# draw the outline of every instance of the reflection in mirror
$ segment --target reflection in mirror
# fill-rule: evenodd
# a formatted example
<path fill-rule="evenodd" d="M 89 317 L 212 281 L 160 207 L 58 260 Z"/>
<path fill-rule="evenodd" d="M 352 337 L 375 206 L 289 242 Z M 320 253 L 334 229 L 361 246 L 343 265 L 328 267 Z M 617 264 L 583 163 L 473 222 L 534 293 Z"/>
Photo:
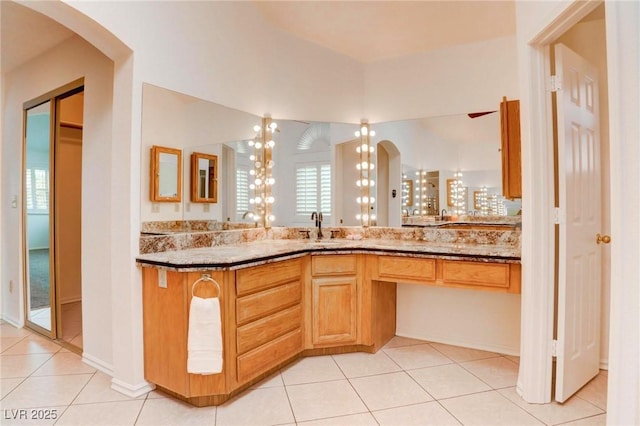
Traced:
<path fill-rule="evenodd" d="M 151 150 L 151 200 L 158 202 L 180 202 L 182 189 L 182 163 L 181 150 L 177 149 L 158 146 L 153 146 Z"/>
<path fill-rule="evenodd" d="M 217 203 L 217 199 L 218 185 L 217 181 L 218 169 L 218 156 L 196 152 L 191 154 L 191 201 L 199 203 Z"/>

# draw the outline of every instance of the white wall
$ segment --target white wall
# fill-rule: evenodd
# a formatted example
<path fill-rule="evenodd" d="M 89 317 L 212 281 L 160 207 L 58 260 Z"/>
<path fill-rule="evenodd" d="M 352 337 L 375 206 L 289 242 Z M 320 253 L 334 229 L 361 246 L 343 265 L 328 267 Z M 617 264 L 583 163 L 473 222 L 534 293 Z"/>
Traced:
<path fill-rule="evenodd" d="M 514 355 L 519 355 L 520 333 L 520 295 L 515 295 L 460 289 L 443 288 L 410 284 L 399 284 L 397 295 L 397 334 L 402 336 Z"/>
<path fill-rule="evenodd" d="M 83 175 L 82 204 L 82 272 L 85 297 L 83 304 L 84 352 L 109 366 L 112 359 L 111 330 L 111 304 L 104 301 L 111 301 L 110 234 L 105 224 L 110 223 L 111 165 L 111 104 L 113 73 L 113 63 L 80 38 L 75 36 L 33 60 L 3 75 L 4 92 L 2 142 L 2 192 L 7 197 L 18 196 L 18 207 L 22 202 L 21 192 L 22 124 L 23 103 L 81 77 L 85 77 L 85 110 L 83 164 Z M 20 208 L 3 209 L 2 222 L 2 283 L 14 282 L 13 292 L 9 292 L 8 286 L 2 284 L 3 318 L 22 325 L 24 317 L 22 299 L 22 242 L 21 235 L 23 226 Z"/>

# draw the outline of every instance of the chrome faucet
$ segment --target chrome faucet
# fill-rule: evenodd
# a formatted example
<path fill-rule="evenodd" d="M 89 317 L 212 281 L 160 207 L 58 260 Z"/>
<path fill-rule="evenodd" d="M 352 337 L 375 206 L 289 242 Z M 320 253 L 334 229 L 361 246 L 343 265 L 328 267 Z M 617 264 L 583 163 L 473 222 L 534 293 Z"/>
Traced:
<path fill-rule="evenodd" d="M 420 212 L 419 211 L 418 209 L 414 209 L 412 212 L 412 215 L 416 215 Z"/>
<path fill-rule="evenodd" d="M 445 215 L 447 212 L 447 210 L 446 209 L 442 209 L 441 214 L 441 220 L 443 220 Z"/>
<path fill-rule="evenodd" d="M 318 229 L 317 234 L 317 239 L 322 239 L 323 237 L 321 226 L 323 220 L 323 216 L 322 212 L 313 212 L 311 215 L 311 220 L 315 220 L 315 225 Z"/>

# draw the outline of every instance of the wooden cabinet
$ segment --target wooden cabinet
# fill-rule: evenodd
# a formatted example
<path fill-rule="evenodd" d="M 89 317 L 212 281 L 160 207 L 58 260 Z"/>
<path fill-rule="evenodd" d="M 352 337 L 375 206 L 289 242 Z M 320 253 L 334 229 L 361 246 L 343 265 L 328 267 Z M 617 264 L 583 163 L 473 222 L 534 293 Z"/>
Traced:
<path fill-rule="evenodd" d="M 240 384 L 253 379 L 302 352 L 303 342 L 302 288 L 302 259 L 295 259 L 236 271 L 236 325 L 237 379 Z"/>
<path fill-rule="evenodd" d="M 355 344 L 357 340 L 358 298 L 357 255 L 322 255 L 311 257 L 311 269 L 312 273 L 311 286 L 311 323 L 312 341 L 314 347 L 320 347 L 350 344 Z"/>
<path fill-rule="evenodd" d="M 520 293 L 521 289 L 520 280 L 521 273 L 520 264 L 485 261 L 471 261 L 393 256 L 378 256 L 377 261 L 373 268 L 373 279 L 383 281 L 401 282 L 473 289 L 480 290 L 513 293 Z"/>
<path fill-rule="evenodd" d="M 500 106 L 501 118 L 501 138 L 502 168 L 502 188 L 504 197 L 508 199 L 522 198 L 521 151 L 520 110 L 519 100 L 514 100 L 508 101 L 505 96 Z"/>

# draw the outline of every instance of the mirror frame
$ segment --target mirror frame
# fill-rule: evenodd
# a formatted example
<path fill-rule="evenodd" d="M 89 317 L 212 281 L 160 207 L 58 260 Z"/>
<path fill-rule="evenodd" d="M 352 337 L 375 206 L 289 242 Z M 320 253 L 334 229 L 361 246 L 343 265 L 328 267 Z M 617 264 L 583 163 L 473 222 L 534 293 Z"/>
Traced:
<path fill-rule="evenodd" d="M 214 155 L 197 152 L 193 152 L 191 155 L 191 180 L 190 184 L 191 188 L 191 202 L 198 203 L 217 203 L 218 193 L 218 156 Z M 198 190 L 199 178 L 199 159 L 205 159 L 214 162 L 213 179 L 213 197 L 201 197 Z"/>
<path fill-rule="evenodd" d="M 181 202 L 182 198 L 182 151 L 178 149 L 153 145 L 151 149 L 150 187 L 150 199 L 154 202 Z M 159 181 L 160 165 L 160 155 L 163 154 L 177 155 L 177 187 L 176 196 L 164 197 L 160 195 Z"/>

